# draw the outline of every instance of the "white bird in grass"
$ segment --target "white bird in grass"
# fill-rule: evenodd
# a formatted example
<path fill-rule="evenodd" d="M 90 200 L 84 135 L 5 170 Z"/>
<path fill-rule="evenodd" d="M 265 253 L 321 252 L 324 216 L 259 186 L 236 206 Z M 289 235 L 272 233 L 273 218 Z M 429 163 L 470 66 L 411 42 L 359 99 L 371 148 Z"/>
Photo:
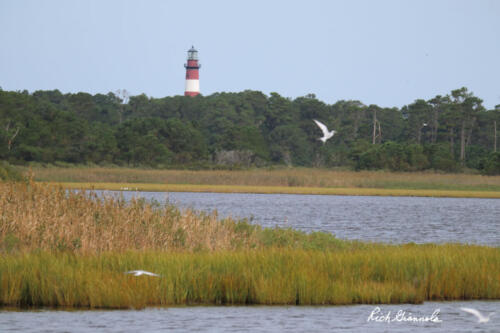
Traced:
<path fill-rule="evenodd" d="M 460 309 L 465 312 L 472 314 L 478 318 L 478 323 L 485 323 L 489 321 L 491 316 L 495 313 L 493 312 L 491 313 L 487 316 L 485 316 L 477 310 L 476 309 L 461 307 Z"/>
<path fill-rule="evenodd" d="M 133 271 L 128 271 L 123 274 L 133 274 L 135 276 L 147 275 L 150 276 L 161 277 L 159 276 L 161 275 L 150 272 L 142 270 L 131 270 Z"/>
<path fill-rule="evenodd" d="M 323 144 L 329 139 L 337 132 L 333 130 L 331 131 L 327 130 L 329 129 L 325 125 L 317 120 L 313 119 L 313 120 L 321 130 L 323 133 L 323 137 L 317 139 L 320 140 L 324 143 Z"/>

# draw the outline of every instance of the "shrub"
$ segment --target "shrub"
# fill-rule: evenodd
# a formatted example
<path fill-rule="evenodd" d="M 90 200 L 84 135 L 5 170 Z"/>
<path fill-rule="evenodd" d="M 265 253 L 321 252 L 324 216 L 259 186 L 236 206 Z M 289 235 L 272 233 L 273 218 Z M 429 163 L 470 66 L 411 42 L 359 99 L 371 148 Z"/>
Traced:
<path fill-rule="evenodd" d="M 23 180 L 23 175 L 19 172 L 12 166 L 8 163 L 4 161 L 0 161 L 0 180 L 5 181 L 19 181 Z"/>
<path fill-rule="evenodd" d="M 489 154 L 487 158 L 485 159 L 484 160 L 482 164 L 483 168 L 482 172 L 485 174 L 490 175 L 500 175 L 500 152 L 496 152 Z"/>

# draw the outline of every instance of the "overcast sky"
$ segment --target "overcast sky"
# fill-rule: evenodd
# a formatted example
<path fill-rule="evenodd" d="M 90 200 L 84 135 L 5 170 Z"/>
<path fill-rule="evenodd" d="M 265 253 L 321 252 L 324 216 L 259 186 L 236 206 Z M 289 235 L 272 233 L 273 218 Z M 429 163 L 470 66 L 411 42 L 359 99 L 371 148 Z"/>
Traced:
<path fill-rule="evenodd" d="M 500 1 L 491 0 L 337 1 L 262 1 L 258 0 L 246 1 L 103 1 L 52 1 L 0 0 L 0 86 L 5 90 L 39 90 L 58 89 L 63 92 L 105 93 L 125 88 L 133 95 L 144 93 L 149 96 L 160 97 L 184 94 L 186 51 L 193 45 L 198 49 L 201 64 L 200 83 L 202 94 L 207 95 L 217 92 L 238 92 L 247 89 L 258 90 L 267 94 L 274 92 L 293 98 L 312 93 L 327 103 L 351 99 L 387 107 L 400 107 L 419 98 L 428 99 L 464 86 L 482 99 L 488 109 L 500 103 Z"/>

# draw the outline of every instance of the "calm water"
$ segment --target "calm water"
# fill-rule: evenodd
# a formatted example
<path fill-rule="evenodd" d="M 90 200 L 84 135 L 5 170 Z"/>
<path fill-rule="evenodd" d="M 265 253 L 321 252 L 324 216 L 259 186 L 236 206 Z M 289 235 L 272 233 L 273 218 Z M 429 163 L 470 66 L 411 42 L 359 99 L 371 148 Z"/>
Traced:
<path fill-rule="evenodd" d="M 384 322 L 367 321 L 376 306 L 371 305 L 317 307 L 263 307 L 259 306 L 241 307 L 214 307 L 154 308 L 138 311 L 50 311 L 0 312 L 0 332 L 153 332 L 330 332 L 464 332 L 500 332 L 500 317 L 493 317 L 487 324 L 478 324 L 473 316 L 460 310 L 459 307 L 473 307 L 484 313 L 499 311 L 500 302 L 429 302 L 422 305 L 380 305 L 380 315 L 387 316 L 390 310 L 389 318 L 394 319 L 398 311 L 405 311 L 404 317 L 429 317 L 438 309 L 437 319 L 442 323 L 426 322 L 417 323 L 400 321 Z"/>
<path fill-rule="evenodd" d="M 122 193 L 127 200 L 134 196 L 157 201 L 161 203 L 168 201 L 181 207 L 207 211 L 217 210 L 220 216 L 226 217 L 249 218 L 252 222 L 267 227 L 288 227 L 308 231 L 325 231 L 335 234 L 338 238 L 390 242 L 396 243 L 455 242 L 470 243 L 500 246 L 500 199 L 427 198 L 414 197 L 344 196 L 314 195 L 253 194 L 201 193 L 160 192 L 104 192 L 112 196 Z"/>

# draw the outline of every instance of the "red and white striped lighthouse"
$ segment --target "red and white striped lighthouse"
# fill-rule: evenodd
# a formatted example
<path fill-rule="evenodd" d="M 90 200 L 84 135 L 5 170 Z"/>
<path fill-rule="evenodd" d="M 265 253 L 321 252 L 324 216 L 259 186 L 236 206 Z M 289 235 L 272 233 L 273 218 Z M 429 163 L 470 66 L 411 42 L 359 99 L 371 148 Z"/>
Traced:
<path fill-rule="evenodd" d="M 188 52 L 187 64 L 184 65 L 186 69 L 186 76 L 185 91 L 184 96 L 195 96 L 200 93 L 199 82 L 199 68 L 202 66 L 198 62 L 198 51 L 192 47 Z"/>

